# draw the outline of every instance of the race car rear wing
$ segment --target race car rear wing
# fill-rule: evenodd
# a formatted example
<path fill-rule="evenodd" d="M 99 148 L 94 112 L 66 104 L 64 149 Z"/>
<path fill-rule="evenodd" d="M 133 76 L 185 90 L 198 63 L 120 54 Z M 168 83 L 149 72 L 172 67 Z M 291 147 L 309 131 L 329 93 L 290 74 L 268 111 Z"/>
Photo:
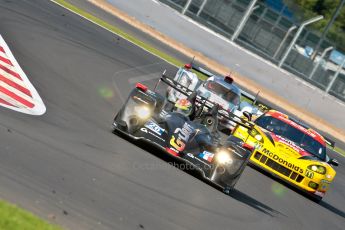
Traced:
<path fill-rule="evenodd" d="M 248 102 L 259 109 L 260 111 L 264 113 L 271 109 L 272 109 L 272 107 L 263 102 L 259 100 L 259 95 L 260 91 L 257 92 L 255 96 L 241 89 L 240 88 L 241 94 L 241 101 L 246 101 Z"/>
<path fill-rule="evenodd" d="M 160 81 L 164 82 L 166 84 L 187 97 L 193 93 L 193 91 L 182 85 L 176 81 L 170 78 L 163 73 L 163 74 L 157 83 L 155 87 L 155 90 L 160 82 Z M 253 129 L 253 124 L 252 124 L 243 118 L 235 115 L 235 114 L 223 109 L 218 109 L 218 114 L 222 117 L 242 126 L 243 126 L 249 129 Z M 203 97 L 199 95 L 197 95 L 197 106 L 203 106 L 209 109 L 209 110 L 213 108 L 216 104 Z"/>
<path fill-rule="evenodd" d="M 197 66 L 192 63 L 190 64 L 188 64 L 191 68 L 192 69 L 199 73 L 200 73 L 208 77 L 211 77 L 217 75 L 213 73 L 212 73 L 205 69 L 199 66 Z"/>
<path fill-rule="evenodd" d="M 184 65 L 184 68 L 189 69 L 191 69 L 209 78 L 210 77 L 217 75 L 201 67 L 194 64 L 194 58 L 196 57 L 193 57 L 190 63 Z"/>
<path fill-rule="evenodd" d="M 255 96 L 241 89 L 240 88 L 241 93 L 241 97 L 245 99 L 244 100 L 249 102 L 250 103 L 254 106 L 258 107 L 258 109 L 264 113 L 265 112 L 271 109 L 271 107 L 259 100 L 258 101 L 258 97 L 260 92 L 259 90 Z M 207 70 L 201 67 L 196 65 L 193 63 L 194 59 L 193 57 L 193 59 L 191 62 L 191 63 L 185 65 L 185 68 L 194 70 L 195 71 L 207 77 L 218 76 L 218 75 Z M 230 81 L 232 84 L 233 80 L 231 76 L 225 76 L 225 78 L 231 78 Z"/>

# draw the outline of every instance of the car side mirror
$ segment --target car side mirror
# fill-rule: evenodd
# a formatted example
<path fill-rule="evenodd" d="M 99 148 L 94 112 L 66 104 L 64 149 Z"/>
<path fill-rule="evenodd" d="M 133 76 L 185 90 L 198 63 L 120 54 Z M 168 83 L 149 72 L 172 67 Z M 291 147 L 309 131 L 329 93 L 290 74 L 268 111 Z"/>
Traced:
<path fill-rule="evenodd" d="M 335 159 L 330 159 L 328 162 L 330 165 L 339 166 L 339 162 Z"/>
<path fill-rule="evenodd" d="M 243 114 L 248 120 L 249 121 L 253 120 L 252 119 L 252 114 L 247 111 L 244 111 Z"/>

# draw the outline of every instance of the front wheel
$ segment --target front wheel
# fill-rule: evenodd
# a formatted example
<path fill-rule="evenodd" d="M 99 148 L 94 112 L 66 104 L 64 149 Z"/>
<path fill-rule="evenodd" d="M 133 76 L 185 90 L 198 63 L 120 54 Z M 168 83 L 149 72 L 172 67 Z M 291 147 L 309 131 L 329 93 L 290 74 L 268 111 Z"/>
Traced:
<path fill-rule="evenodd" d="M 209 179 L 214 183 L 224 188 L 223 191 L 224 193 L 228 194 L 233 190 L 236 183 L 238 179 L 238 177 L 232 178 L 233 179 L 228 178 L 228 179 L 226 178 L 230 176 L 227 174 L 225 166 L 217 164 L 212 170 L 210 174 Z"/>
<path fill-rule="evenodd" d="M 314 196 L 310 196 L 310 199 L 315 202 L 318 203 L 320 203 L 322 201 L 322 197 L 315 195 Z"/>

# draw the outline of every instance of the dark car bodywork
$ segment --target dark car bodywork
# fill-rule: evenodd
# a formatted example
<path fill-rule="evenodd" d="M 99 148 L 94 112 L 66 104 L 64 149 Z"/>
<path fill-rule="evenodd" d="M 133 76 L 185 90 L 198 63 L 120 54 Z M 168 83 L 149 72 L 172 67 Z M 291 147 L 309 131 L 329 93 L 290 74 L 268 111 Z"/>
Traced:
<path fill-rule="evenodd" d="M 165 109 L 166 98 L 154 91 L 149 90 L 147 87 L 139 83 L 131 92 L 123 106 L 114 118 L 113 127 L 115 132 L 120 132 L 135 140 L 140 140 L 151 144 L 157 148 L 191 165 L 200 172 L 204 178 L 223 188 L 226 193 L 232 190 L 248 162 L 251 152 L 243 146 L 237 144 L 230 139 L 221 144 L 218 129 L 218 118 L 222 117 L 233 121 L 248 128 L 252 128 L 250 124 L 244 120 L 227 111 L 221 109 L 219 105 L 215 105 L 206 99 L 196 95 L 196 93 L 191 91 L 168 77 L 164 75 L 159 79 L 171 87 L 187 96 L 194 94 L 194 102 L 195 106 L 192 114 L 188 116 Z"/>

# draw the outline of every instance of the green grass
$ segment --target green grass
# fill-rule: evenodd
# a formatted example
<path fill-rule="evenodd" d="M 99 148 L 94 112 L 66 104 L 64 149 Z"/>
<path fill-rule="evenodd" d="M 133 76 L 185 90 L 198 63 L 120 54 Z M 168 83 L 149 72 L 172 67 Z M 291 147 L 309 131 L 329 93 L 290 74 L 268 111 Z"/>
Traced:
<path fill-rule="evenodd" d="M 344 157 L 345 157 L 345 150 L 341 149 L 340 148 L 335 146 L 335 148 L 333 150 L 338 153 Z"/>
<path fill-rule="evenodd" d="M 65 0 L 52 0 L 55 2 L 82 16 L 95 23 L 111 31 L 127 40 L 140 47 L 150 52 L 168 62 L 174 65 L 178 66 L 182 66 L 186 63 L 184 63 L 177 59 L 165 53 L 146 43 L 127 33 L 117 27 L 110 24 L 101 19 L 96 17 L 89 13 L 79 8 Z M 194 71 L 192 71 L 196 73 L 201 80 L 205 80 L 207 77 L 204 75 L 200 73 Z"/>
<path fill-rule="evenodd" d="M 57 226 L 53 225 L 52 225 L 45 221 L 24 210 L 19 208 L 16 206 L 0 200 L 0 230 L 59 230 L 63 229 Z"/>
<path fill-rule="evenodd" d="M 177 66 L 182 66 L 184 63 L 178 60 L 146 43 L 129 34 L 114 26 L 104 21 L 81 9 L 70 3 L 65 0 L 55 0 L 53 1 L 57 3 L 84 17 L 93 22 L 109 30 L 126 39 L 140 47 L 141 47 L 150 52 L 170 63 Z M 335 147 L 334 150 L 340 154 L 345 157 L 345 150 Z M 207 77 L 199 73 L 197 73 L 198 76 L 201 80 L 205 80 L 206 78 Z"/>

